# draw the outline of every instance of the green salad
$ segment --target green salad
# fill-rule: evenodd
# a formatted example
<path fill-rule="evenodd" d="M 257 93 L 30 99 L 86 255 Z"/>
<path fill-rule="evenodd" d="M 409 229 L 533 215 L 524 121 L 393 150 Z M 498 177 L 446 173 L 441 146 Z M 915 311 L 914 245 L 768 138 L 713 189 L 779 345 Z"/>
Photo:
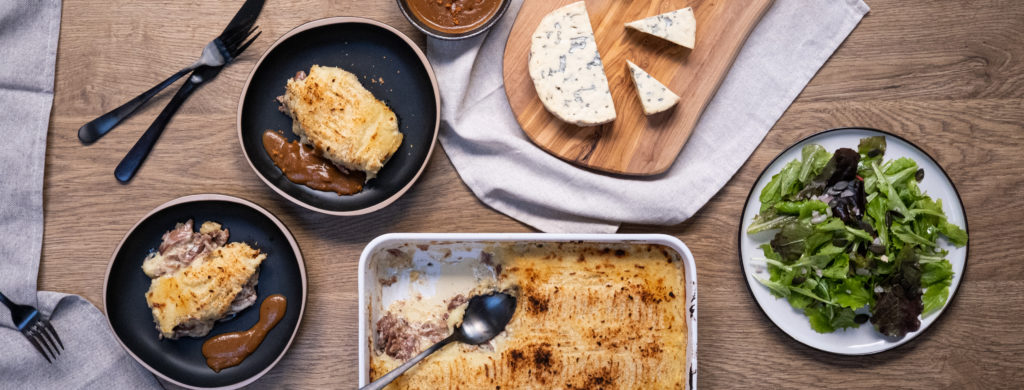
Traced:
<path fill-rule="evenodd" d="M 918 188 L 925 172 L 910 158 L 901 158 L 885 161 L 886 139 L 882 136 L 861 138 L 857 150 L 842 148 L 831 153 L 815 143 L 804 146 L 800 159 L 789 162 L 767 185 L 760 194 L 761 208 L 746 232 L 751 234 L 778 229 L 771 241 L 761 246 L 765 257 L 752 260 L 764 263 L 770 278 L 754 277 L 776 296 L 786 298 L 793 308 L 805 312 L 814 331 L 826 333 L 845 328 L 855 328 L 869 320 L 881 334 L 898 338 L 919 328 L 921 318 L 945 306 L 954 272 L 945 251 L 938 243 L 940 236 L 957 247 L 965 246 L 968 238 L 964 229 L 947 221 L 940 200 L 934 200 Z"/>

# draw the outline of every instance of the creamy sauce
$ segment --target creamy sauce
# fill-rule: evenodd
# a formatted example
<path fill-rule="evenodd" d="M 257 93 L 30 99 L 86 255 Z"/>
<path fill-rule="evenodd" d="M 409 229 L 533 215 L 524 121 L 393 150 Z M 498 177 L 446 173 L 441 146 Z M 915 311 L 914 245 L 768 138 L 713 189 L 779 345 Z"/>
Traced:
<path fill-rule="evenodd" d="M 258 348 L 270 330 L 274 328 L 286 312 L 287 302 L 286 298 L 280 294 L 275 294 L 266 298 L 260 306 L 260 319 L 250 330 L 222 334 L 207 340 L 202 347 L 202 352 L 207 361 L 208 366 L 216 372 L 239 364 Z"/>
<path fill-rule="evenodd" d="M 365 172 L 343 170 L 324 157 L 312 147 L 295 141 L 289 142 L 282 133 L 268 130 L 263 133 L 262 141 L 265 149 L 275 164 L 291 182 L 304 185 L 315 190 L 335 192 L 340 195 L 350 195 L 360 192 L 365 181 Z"/>
<path fill-rule="evenodd" d="M 433 28 L 446 33 L 462 33 L 473 29 L 485 23 L 495 15 L 504 0 L 407 0 L 408 6 L 417 19 Z"/>

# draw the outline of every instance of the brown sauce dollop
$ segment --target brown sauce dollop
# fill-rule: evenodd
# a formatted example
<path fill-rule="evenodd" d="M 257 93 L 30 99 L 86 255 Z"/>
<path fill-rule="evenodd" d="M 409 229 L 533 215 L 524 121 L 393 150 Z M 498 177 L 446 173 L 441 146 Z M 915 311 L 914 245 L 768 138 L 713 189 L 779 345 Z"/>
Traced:
<path fill-rule="evenodd" d="M 435 29 L 444 32 L 457 34 L 471 30 L 485 23 L 495 15 L 504 0 L 407 0 L 408 6 L 417 19 Z"/>
<path fill-rule="evenodd" d="M 222 334 L 207 340 L 202 347 L 202 352 L 207 361 L 208 366 L 216 372 L 239 364 L 258 348 L 269 331 L 274 328 L 286 312 L 287 304 L 286 298 L 280 294 L 275 294 L 266 298 L 260 306 L 260 320 L 249 330 Z"/>
<path fill-rule="evenodd" d="M 340 195 L 352 195 L 361 191 L 365 180 L 365 172 L 349 171 L 338 167 L 329 160 L 323 157 L 314 148 L 296 141 L 289 142 L 283 133 L 267 129 L 263 134 L 262 141 L 265 149 L 275 164 L 285 175 L 292 182 L 303 185 L 316 190 L 334 192 Z"/>

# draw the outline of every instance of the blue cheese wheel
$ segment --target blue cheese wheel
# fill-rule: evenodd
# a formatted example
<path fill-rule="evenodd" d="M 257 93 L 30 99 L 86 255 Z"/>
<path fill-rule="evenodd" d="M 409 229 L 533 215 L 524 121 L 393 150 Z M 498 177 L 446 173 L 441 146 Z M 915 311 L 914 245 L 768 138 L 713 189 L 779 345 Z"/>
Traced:
<path fill-rule="evenodd" d="M 626 27 L 667 40 L 681 46 L 693 49 L 695 42 L 696 21 L 692 8 L 685 8 L 627 23 Z"/>
<path fill-rule="evenodd" d="M 627 61 L 628 66 L 645 114 L 652 115 L 668 110 L 678 103 L 680 97 L 674 93 L 661 83 L 641 68 L 630 61 Z"/>
<path fill-rule="evenodd" d="M 615 120 L 616 114 L 608 83 L 584 2 L 580 1 L 553 11 L 543 18 L 532 36 L 529 60 L 529 72 L 541 101 L 548 111 L 563 121 L 578 126 L 592 126 L 604 124 Z"/>

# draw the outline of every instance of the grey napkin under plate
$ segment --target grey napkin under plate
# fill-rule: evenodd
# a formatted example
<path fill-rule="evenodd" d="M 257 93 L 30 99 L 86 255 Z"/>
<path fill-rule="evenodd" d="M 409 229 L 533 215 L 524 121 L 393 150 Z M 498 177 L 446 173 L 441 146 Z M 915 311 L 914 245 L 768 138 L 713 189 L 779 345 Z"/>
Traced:
<path fill-rule="evenodd" d="M 42 187 L 49 116 L 52 104 L 56 53 L 60 28 L 61 0 L 0 0 L 0 134 L 3 138 L 0 148 L 0 236 L 0 291 L 17 303 L 33 305 L 50 318 L 65 347 L 61 355 L 51 364 L 14 328 L 8 309 L 0 309 L 0 389 L 134 389 L 161 388 L 155 378 L 125 352 L 111 333 L 102 313 L 88 301 L 75 295 L 36 291 L 43 230 Z"/>
<path fill-rule="evenodd" d="M 692 216 L 727 183 L 811 79 L 870 9 L 862 0 L 776 0 L 749 37 L 674 165 L 666 173 L 645 179 L 605 175 L 581 169 L 547 153 L 532 144 L 520 128 L 510 108 L 502 81 L 502 60 L 506 41 L 523 0 L 514 0 L 503 20 L 486 34 L 461 41 L 428 40 L 427 53 L 438 80 L 442 101 L 441 143 L 460 176 L 480 200 L 499 211 L 545 232 L 615 232 L 621 223 L 675 225 Z"/>

